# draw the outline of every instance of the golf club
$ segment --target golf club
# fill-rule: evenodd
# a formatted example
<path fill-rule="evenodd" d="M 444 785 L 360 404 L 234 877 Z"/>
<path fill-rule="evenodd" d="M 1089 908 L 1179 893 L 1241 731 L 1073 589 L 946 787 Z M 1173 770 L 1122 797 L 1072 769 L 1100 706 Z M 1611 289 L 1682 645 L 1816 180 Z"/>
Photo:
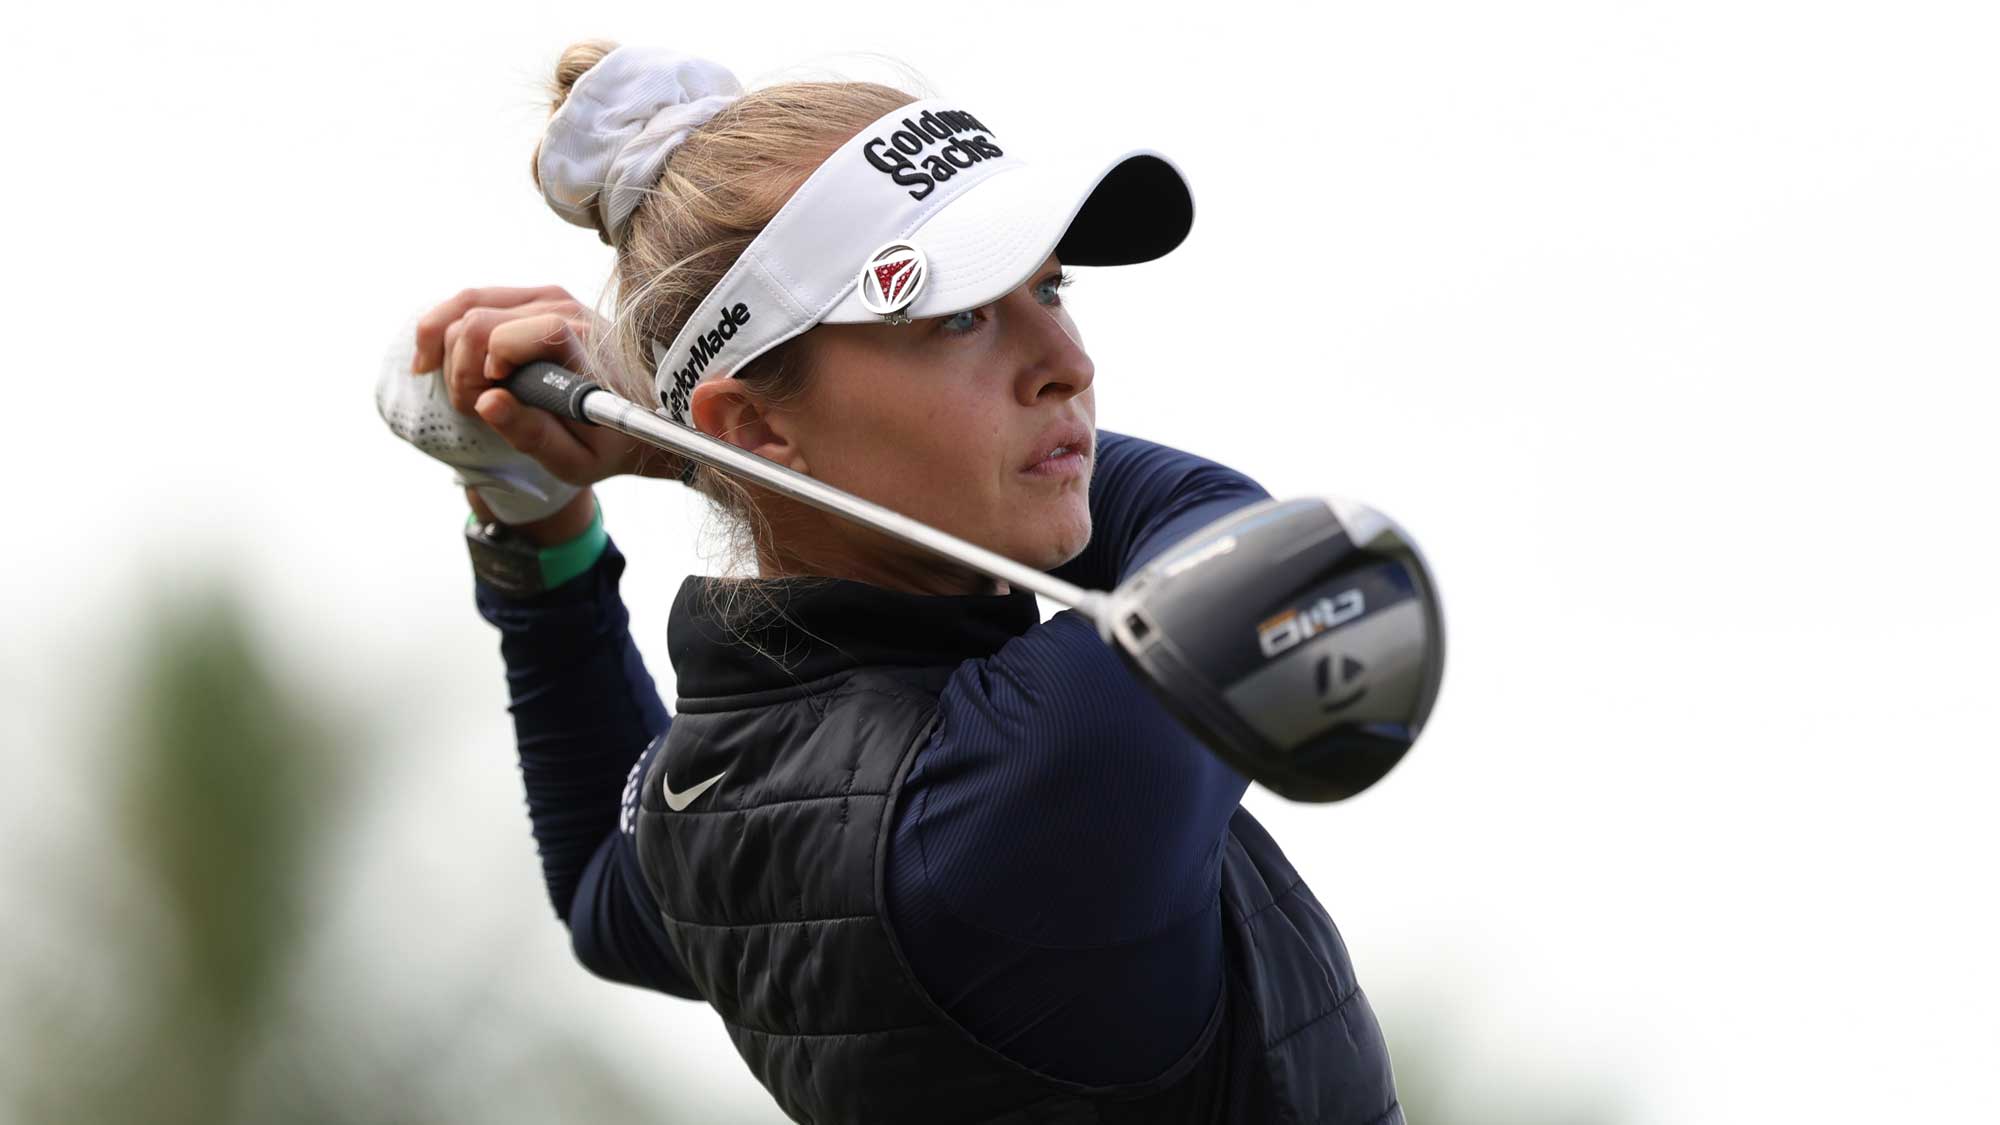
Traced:
<path fill-rule="evenodd" d="M 1346 798 L 1374 784 L 1400 760 L 1423 729 L 1441 685 L 1445 649 L 1441 611 L 1431 572 L 1411 539 L 1394 522 L 1367 506 L 1339 498 L 1266 499 L 1210 523 L 1160 554 L 1110 592 L 1081 588 L 668 419 L 552 362 L 520 367 L 501 383 L 522 402 L 583 423 L 604 426 L 757 484 L 1080 611 L 1172 714 L 1238 773 L 1293 801 L 1324 802 Z"/>

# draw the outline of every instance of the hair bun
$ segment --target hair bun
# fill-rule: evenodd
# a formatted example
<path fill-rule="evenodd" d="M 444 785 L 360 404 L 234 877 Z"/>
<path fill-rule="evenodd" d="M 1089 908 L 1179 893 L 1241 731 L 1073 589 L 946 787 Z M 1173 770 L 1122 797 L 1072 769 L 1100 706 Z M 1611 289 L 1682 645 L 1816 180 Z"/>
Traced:
<path fill-rule="evenodd" d="M 654 187 L 668 154 L 699 126 L 742 95 L 742 85 L 728 69 L 711 61 L 659 48 L 615 45 L 602 40 L 580 43 L 565 51 L 558 63 L 554 87 L 556 104 L 536 153 L 536 180 L 551 208 L 568 222 L 597 230 L 604 243 L 616 246 L 638 202 Z"/>

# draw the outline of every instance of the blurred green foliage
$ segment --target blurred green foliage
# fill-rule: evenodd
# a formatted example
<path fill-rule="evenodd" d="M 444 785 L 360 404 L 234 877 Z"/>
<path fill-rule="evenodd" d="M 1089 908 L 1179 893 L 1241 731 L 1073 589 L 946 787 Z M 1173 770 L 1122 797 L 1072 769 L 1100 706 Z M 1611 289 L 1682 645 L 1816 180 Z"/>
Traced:
<path fill-rule="evenodd" d="M 689 1119 L 641 1091 L 552 1012 L 527 1010 L 503 991 L 505 977 L 442 979 L 427 993 L 306 964 L 314 929 L 329 922 L 323 886 L 351 813 L 354 773 L 369 734 L 344 724 L 331 701 L 308 697 L 277 676 L 230 584 L 218 577 L 193 593 L 160 596 L 108 646 L 97 672 L 94 763 L 105 769 L 84 848 L 40 857 L 29 901 L 47 941 L 9 949 L 1 985 L 10 1027 L 0 1070 L 0 1119 L 51 1125 L 146 1122 L 155 1125 L 291 1122 L 517 1122 Z"/>

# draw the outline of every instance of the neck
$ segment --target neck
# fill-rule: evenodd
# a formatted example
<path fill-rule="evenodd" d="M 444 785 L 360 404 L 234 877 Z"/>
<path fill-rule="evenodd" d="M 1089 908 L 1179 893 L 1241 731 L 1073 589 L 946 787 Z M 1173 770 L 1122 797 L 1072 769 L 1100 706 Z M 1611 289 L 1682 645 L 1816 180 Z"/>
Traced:
<path fill-rule="evenodd" d="M 877 533 L 857 529 L 869 541 L 837 540 L 838 546 L 805 552 L 783 550 L 774 554 L 759 551 L 759 578 L 825 576 L 857 581 L 901 592 L 928 596 L 1005 595 L 1012 591 L 1009 583 L 980 572 L 919 551 Z"/>

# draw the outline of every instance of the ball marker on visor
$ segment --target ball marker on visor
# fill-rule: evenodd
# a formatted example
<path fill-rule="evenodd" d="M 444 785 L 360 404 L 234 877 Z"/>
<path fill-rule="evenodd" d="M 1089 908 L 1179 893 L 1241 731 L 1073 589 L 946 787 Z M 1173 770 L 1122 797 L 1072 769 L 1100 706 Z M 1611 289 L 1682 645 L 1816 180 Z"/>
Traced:
<path fill-rule="evenodd" d="M 893 242 L 875 252 L 862 267 L 857 284 L 861 301 L 869 310 L 881 314 L 890 324 L 908 324 L 913 319 L 902 311 L 917 300 L 927 276 L 926 260 L 921 249 L 907 243 Z"/>

